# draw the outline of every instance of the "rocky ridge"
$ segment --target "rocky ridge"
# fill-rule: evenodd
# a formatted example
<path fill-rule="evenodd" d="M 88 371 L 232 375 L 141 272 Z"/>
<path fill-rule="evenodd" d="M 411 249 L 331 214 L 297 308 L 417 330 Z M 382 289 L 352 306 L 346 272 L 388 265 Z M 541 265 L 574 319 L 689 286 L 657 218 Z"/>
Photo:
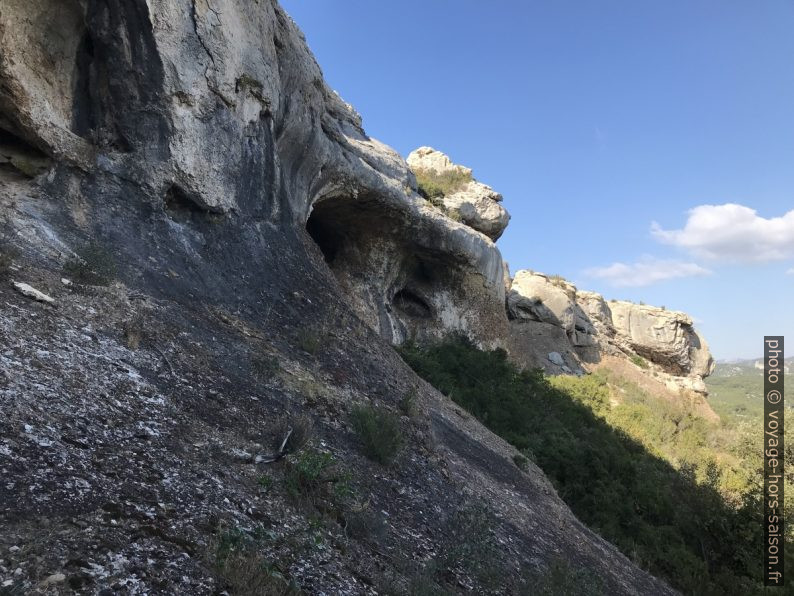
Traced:
<path fill-rule="evenodd" d="M 604 356 L 615 356 L 627 359 L 656 376 L 673 391 L 681 390 L 707 394 L 704 379 L 714 370 L 714 362 L 706 342 L 694 328 L 692 319 L 685 313 L 647 305 L 615 300 L 607 302 L 601 295 L 593 292 L 580 291 L 572 284 L 561 278 L 522 269 L 512 279 L 507 301 L 514 347 L 511 354 L 524 365 L 540 366 L 556 373 L 578 372 L 600 362 Z"/>
<path fill-rule="evenodd" d="M 229 587 L 212 562 L 220 529 L 253 540 L 272 569 L 310 593 L 375 594 L 387 584 L 404 593 L 455 546 L 458 512 L 477 504 L 488 523 L 480 537 L 496 549 L 501 581 L 493 593 L 522 593 L 560 558 L 617 594 L 673 593 L 668 586 L 644 572 L 578 521 L 535 465 L 515 466 L 516 451 L 411 373 L 389 345 L 464 333 L 482 346 L 506 346 L 517 360 L 538 352 L 545 338 L 520 346 L 514 338 L 529 329 L 546 328 L 563 365 L 575 370 L 565 346 L 583 362 L 607 349 L 630 350 L 678 373 L 704 371 L 704 360 L 683 317 L 666 320 L 658 334 L 644 311 L 607 315 L 602 299 L 567 290 L 544 298 L 514 282 L 506 286 L 505 266 L 494 242 L 509 220 L 496 192 L 475 180 L 442 199 L 448 214 L 421 197 L 413 168 L 420 162 L 465 173 L 437 151 L 421 150 L 410 166 L 389 147 L 367 136 L 357 113 L 328 87 L 297 26 L 275 1 L 228 0 L 221 10 L 206 1 L 7 0 L 0 9 L 0 250 L 10 263 L 0 286 L 0 471 L 0 586 L 25 593 L 217 593 Z M 283 419 L 302 415 L 313 420 L 312 448 L 323 451 L 350 480 L 351 501 L 296 503 L 285 487 L 297 455 L 267 467 L 256 457 L 282 438 Z M 406 396 L 415 396 L 418 412 L 399 417 L 408 445 L 391 467 L 383 468 L 364 458 L 347 421 L 351 403 L 377 404 L 398 413 Z M 485 580 L 461 562 L 452 563 L 446 579 L 461 591 L 486 592 Z M 360 538 L 351 537 L 354 517 L 363 510 L 374 513 L 377 528 Z M 97 259 L 117 263 L 101 284 L 75 279 L 98 268 Z"/>

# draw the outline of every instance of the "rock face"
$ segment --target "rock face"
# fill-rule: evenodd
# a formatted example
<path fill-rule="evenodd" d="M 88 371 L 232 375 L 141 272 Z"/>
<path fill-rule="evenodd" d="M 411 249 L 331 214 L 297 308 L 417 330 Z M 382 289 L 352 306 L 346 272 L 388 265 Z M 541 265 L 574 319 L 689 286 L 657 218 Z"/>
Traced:
<path fill-rule="evenodd" d="M 328 88 L 299 31 L 276 5 L 266 1 L 254 11 L 244 0 L 226 2 L 222 14 L 202 2 L 193 2 L 189 9 L 174 1 L 151 10 L 142 0 L 124 4 L 47 0 L 10 0 L 0 14 L 3 54 L 0 58 L 0 109 L 5 137 L 0 138 L 0 151 L 13 166 L 21 149 L 42 157 L 56 157 L 76 168 L 145 182 L 154 209 L 165 208 L 176 222 L 193 213 L 246 214 L 260 222 L 306 227 L 359 313 L 380 335 L 397 344 L 405 339 L 461 331 L 483 344 L 497 345 L 507 326 L 490 315 L 504 302 L 501 256 L 492 242 L 442 214 L 412 190 L 413 177 L 406 163 L 390 148 L 365 135 L 358 114 Z M 55 18 L 62 36 L 48 37 Z"/>
<path fill-rule="evenodd" d="M 473 179 L 470 179 L 452 192 L 441 197 L 441 202 L 446 210 L 454 214 L 466 225 L 484 234 L 493 240 L 499 239 L 508 224 L 510 217 L 508 213 L 500 204 L 503 195 L 495 192 L 492 188 Z M 450 174 L 471 178 L 472 169 L 452 163 L 447 155 L 430 147 L 421 147 L 408 154 L 407 163 L 415 173 L 427 172 L 439 176 Z"/>
<path fill-rule="evenodd" d="M 513 319 L 529 319 L 562 327 L 570 339 L 571 344 L 578 347 L 593 345 L 592 335 L 596 332 L 594 326 L 576 300 L 576 287 L 561 278 L 553 278 L 527 271 L 518 271 L 512 282 L 508 302 L 508 309 Z"/>
<path fill-rule="evenodd" d="M 610 594 L 673 593 L 576 520 L 534 463 L 523 472 L 514 463 L 517 452 L 412 374 L 387 343 L 462 331 L 484 345 L 507 341 L 503 260 L 489 236 L 446 216 L 417 193 L 412 170 L 394 151 L 366 135 L 356 112 L 329 89 L 296 26 L 274 0 L 229 0 L 221 5 L 200 0 L 2 0 L 0 21 L 0 249 L 13 248 L 14 276 L 55 300 L 58 308 L 32 300 L 0 280 L 0 471 L 0 584 L 11 593 L 31 593 L 45 577 L 83 593 L 210 594 L 233 590 L 217 570 L 217 544 L 226 530 L 256 544 L 259 560 L 293 578 L 307 593 L 366 594 L 382 582 L 408 591 L 414 568 L 450 548 L 458 512 L 473 504 L 483 509 L 498 552 L 499 593 L 526 593 L 519 571 L 538 579 L 558 556 L 597 577 Z M 294 456 L 264 469 L 252 456 L 283 437 L 279 420 L 301 414 L 313 420 L 312 448 L 324 451 L 351 480 L 357 510 L 342 504 L 320 529 L 313 526 L 285 488 Z M 388 472 L 366 459 L 347 421 L 352 403 L 376 403 L 397 413 L 404 397 L 416 395 L 421 416 L 400 418 L 407 445 Z M 118 264 L 108 288 L 61 283 L 63 265 L 85 254 L 86 245 Z M 349 519 L 365 502 L 383 524 L 377 547 L 348 535 Z M 484 593 L 480 580 L 455 568 L 454 583 Z"/>
<path fill-rule="evenodd" d="M 353 199 L 335 196 L 316 202 L 308 222 L 307 230 L 322 252 L 325 262 L 334 273 L 341 288 L 360 317 L 388 341 L 398 345 L 410 337 L 420 341 L 440 338 L 452 332 L 463 333 L 482 345 L 497 346 L 502 344 L 507 328 L 503 307 L 504 301 L 503 266 L 501 255 L 489 240 L 443 215 L 420 199 L 421 203 L 416 211 L 388 211 L 377 197 Z"/>
<path fill-rule="evenodd" d="M 705 340 L 695 331 L 690 317 L 684 313 L 621 301 L 606 302 L 598 293 L 580 291 L 563 279 L 529 271 L 518 271 L 512 281 L 507 300 L 514 346 L 513 357 L 527 365 L 547 367 L 549 359 L 544 356 L 546 347 L 565 337 L 558 352 L 566 355 L 564 365 L 551 359 L 552 371 L 579 370 L 583 363 L 597 363 L 603 355 L 633 357 L 647 360 L 675 386 L 700 393 L 707 392 L 702 379 L 712 372 L 714 363 Z"/>
<path fill-rule="evenodd" d="M 618 337 L 636 353 L 658 364 L 673 374 L 707 377 L 712 371 L 714 364 L 704 340 L 694 331 L 692 319 L 685 313 L 622 301 L 611 302 L 612 318 Z"/>

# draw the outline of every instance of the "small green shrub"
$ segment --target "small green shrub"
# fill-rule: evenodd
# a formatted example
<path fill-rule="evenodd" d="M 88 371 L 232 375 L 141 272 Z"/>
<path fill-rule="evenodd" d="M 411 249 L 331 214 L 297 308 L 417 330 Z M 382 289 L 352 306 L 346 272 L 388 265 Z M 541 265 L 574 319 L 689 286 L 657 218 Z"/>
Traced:
<path fill-rule="evenodd" d="M 541 596 L 597 596 L 605 594 L 603 583 L 600 578 L 588 570 L 573 568 L 568 562 L 561 558 L 555 558 L 548 567 L 536 585 L 535 593 Z"/>
<path fill-rule="evenodd" d="M 529 464 L 527 457 L 521 454 L 516 454 L 513 456 L 513 460 L 516 466 L 523 471 L 527 471 Z"/>
<path fill-rule="evenodd" d="M 446 535 L 443 553 L 437 563 L 442 575 L 461 570 L 475 578 L 483 588 L 492 589 L 504 586 L 504 577 L 497 544 L 492 531 L 495 521 L 483 503 L 467 503 L 452 515 L 446 525 Z"/>
<path fill-rule="evenodd" d="M 0 586 L 0 596 L 23 596 L 27 593 L 25 589 L 21 583 L 15 584 Z"/>
<path fill-rule="evenodd" d="M 434 170 L 418 170 L 414 172 L 416 177 L 419 192 L 426 200 L 431 200 L 450 195 L 459 190 L 472 180 L 471 174 L 458 170 L 450 170 L 440 173 Z"/>
<path fill-rule="evenodd" d="M 385 538 L 387 531 L 387 526 L 383 515 L 370 509 L 369 506 L 361 509 L 352 509 L 345 513 L 345 532 L 347 536 L 359 540 L 369 540 L 376 543 L 380 542 Z"/>
<path fill-rule="evenodd" d="M 253 89 L 261 91 L 263 88 L 263 83 L 251 76 L 245 73 L 236 80 L 236 86 L 238 89 L 245 88 Z"/>
<path fill-rule="evenodd" d="M 92 243 L 76 251 L 76 256 L 70 259 L 64 264 L 63 273 L 78 284 L 100 286 L 108 286 L 117 275 L 117 265 L 111 253 L 99 244 Z"/>
<path fill-rule="evenodd" d="M 398 403 L 398 407 L 403 415 L 411 417 L 415 415 L 417 407 L 417 395 L 415 391 L 409 391 L 402 397 Z"/>
<path fill-rule="evenodd" d="M 143 316 L 136 314 L 131 318 L 124 322 L 122 326 L 123 333 L 126 346 L 131 350 L 136 350 L 145 337 L 145 320 Z"/>
<path fill-rule="evenodd" d="M 415 569 L 409 576 L 409 589 L 408 593 L 412 596 L 450 596 L 455 593 L 440 586 L 436 579 L 437 573 L 431 564 Z"/>
<path fill-rule="evenodd" d="M 493 531 L 496 520 L 486 507 L 480 503 L 463 501 L 446 517 L 438 537 L 440 542 L 437 554 L 428 560 L 421 561 L 398 555 L 393 558 L 395 566 L 406 580 L 407 586 L 398 588 L 393 578 L 385 575 L 377 585 L 378 593 L 390 595 L 431 596 L 450 596 L 461 593 L 461 585 L 475 582 L 474 593 L 501 594 L 533 593 L 518 589 L 523 586 L 522 578 L 506 565 Z"/>
<path fill-rule="evenodd" d="M 558 274 L 548 275 L 548 279 L 551 284 L 557 287 L 564 288 L 567 286 L 567 282 L 565 278 Z"/>
<path fill-rule="evenodd" d="M 453 209 L 449 209 L 445 207 L 444 211 L 448 218 L 452 219 L 454 221 L 459 222 L 463 222 L 463 218 L 459 210 Z"/>
<path fill-rule="evenodd" d="M 384 408 L 367 405 L 354 406 L 351 415 L 351 420 L 353 428 L 362 444 L 364 454 L 369 458 L 382 464 L 388 463 L 394 459 L 403 444 L 403 438 L 399 423 L 399 418 Z"/>
<path fill-rule="evenodd" d="M 644 369 L 648 369 L 649 365 L 646 359 L 639 355 L 635 355 L 631 356 L 631 361 L 637 366 Z"/>
<path fill-rule="evenodd" d="M 284 453 L 295 453 L 301 450 L 307 444 L 311 437 L 313 432 L 313 424 L 312 419 L 304 415 L 294 415 L 290 414 L 279 418 L 275 421 L 272 431 L 272 447 L 274 452 L 280 450 L 285 438 L 289 432 L 289 437 L 284 447 Z"/>
<path fill-rule="evenodd" d="M 315 450 L 307 450 L 301 454 L 297 461 L 291 462 L 285 474 L 285 486 L 288 494 L 295 499 L 308 502 L 315 507 L 325 510 L 339 511 L 344 503 L 354 495 L 351 483 L 351 476 L 337 461 L 332 454 Z"/>
<path fill-rule="evenodd" d="M 294 497 L 301 496 L 311 496 L 318 491 L 323 484 L 327 481 L 330 471 L 336 463 L 331 453 L 309 450 L 302 454 L 290 467 L 285 477 L 287 491 Z"/>
<path fill-rule="evenodd" d="M 261 488 L 267 491 L 272 487 L 273 483 L 273 478 L 268 475 L 263 475 L 258 478 L 257 483 Z"/>
<path fill-rule="evenodd" d="M 13 259 L 6 253 L 0 251 L 0 276 L 4 276 L 8 273 L 13 262 Z"/>
<path fill-rule="evenodd" d="M 220 530 L 211 545 L 214 549 L 213 558 L 213 568 L 226 589 L 233 594 L 241 596 L 289 596 L 301 594 L 300 590 L 293 583 L 259 552 L 256 540 L 242 529 Z"/>
<path fill-rule="evenodd" d="M 278 373 L 280 369 L 280 365 L 278 359 L 274 356 L 266 354 L 256 354 L 251 359 L 251 368 L 254 375 L 259 382 L 265 382 L 274 378 Z"/>
<path fill-rule="evenodd" d="M 325 343 L 326 339 L 324 335 L 316 330 L 308 328 L 303 328 L 298 333 L 298 347 L 309 354 L 315 355 Z"/>

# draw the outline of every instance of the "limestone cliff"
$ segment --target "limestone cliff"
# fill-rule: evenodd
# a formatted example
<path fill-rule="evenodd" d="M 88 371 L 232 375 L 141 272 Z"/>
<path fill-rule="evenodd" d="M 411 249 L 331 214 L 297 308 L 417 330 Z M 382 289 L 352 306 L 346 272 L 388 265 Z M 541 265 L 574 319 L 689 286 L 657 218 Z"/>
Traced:
<path fill-rule="evenodd" d="M 684 313 L 621 301 L 606 302 L 598 293 L 581 291 L 564 279 L 520 269 L 506 284 L 506 315 L 509 320 L 509 331 L 498 344 L 508 348 L 513 360 L 523 366 L 540 367 L 552 374 L 579 374 L 595 368 L 609 358 L 618 358 L 630 363 L 642 375 L 653 377 L 659 386 L 674 393 L 680 391 L 702 395 L 707 393 L 703 380 L 713 369 L 714 363 L 705 341 L 694 328 L 692 319 Z M 425 175 L 428 186 L 439 194 L 437 204 L 448 216 L 458 218 L 469 227 L 494 239 L 499 237 L 509 223 L 509 215 L 500 203 L 502 196 L 489 187 L 473 179 L 471 169 L 452 162 L 447 155 L 429 147 L 421 147 L 408 155 L 407 162 L 420 181 Z M 490 313 L 489 321 L 498 320 L 501 313 Z M 476 341 L 483 340 L 475 333 L 468 333 Z M 702 405 L 702 396 L 696 399 Z"/>
<path fill-rule="evenodd" d="M 701 394 L 707 393 L 703 379 L 713 371 L 714 362 L 706 342 L 694 328 L 692 319 L 684 313 L 625 301 L 607 301 L 598 293 L 581 291 L 564 279 L 523 270 L 517 272 L 511 283 L 507 301 L 511 322 L 512 356 L 526 366 L 539 366 L 553 373 L 579 372 L 598 364 L 606 357 L 618 357 L 626 360 L 673 391 L 681 390 Z"/>
<path fill-rule="evenodd" d="M 263 580 L 286 590 L 287 578 L 307 593 L 372 594 L 388 589 L 408 593 L 435 568 L 454 589 L 484 593 L 486 578 L 459 557 L 462 527 L 493 547 L 494 593 L 524 593 L 559 558 L 616 594 L 673 593 L 576 520 L 537 467 L 517 468 L 515 450 L 412 374 L 389 346 L 412 336 L 421 340 L 461 331 L 484 345 L 508 345 L 509 335 L 503 262 L 494 242 L 507 220 L 494 191 L 475 185 L 444 199 L 457 218 L 420 196 L 415 174 L 393 150 L 366 135 L 356 112 L 329 89 L 299 30 L 274 0 L 162 0 L 4 0 L 0 6 L 0 260 L 0 410 L 0 583 L 5 591 L 219 594 L 235 581 L 215 555 L 225 547 L 245 545 L 250 570 L 269 570 Z M 348 421 L 351 407 L 358 402 L 397 411 L 406 446 L 389 469 L 366 459 Z M 628 314 L 622 328 L 625 345 L 680 372 L 705 367 L 683 319 L 667 323 L 664 350 L 645 336 L 644 313 Z M 275 460 L 267 455 L 299 426 L 332 469 L 319 483 L 340 487 L 300 502 L 289 488 L 298 454 Z M 609 320 L 592 315 L 593 332 L 577 328 L 579 313 L 572 305 L 559 339 L 608 336 Z M 512 299 L 511 313 L 535 312 L 553 327 L 554 309 Z M 476 511 L 482 527 L 459 512 Z M 52 299 L 40 301 L 27 285 Z"/>

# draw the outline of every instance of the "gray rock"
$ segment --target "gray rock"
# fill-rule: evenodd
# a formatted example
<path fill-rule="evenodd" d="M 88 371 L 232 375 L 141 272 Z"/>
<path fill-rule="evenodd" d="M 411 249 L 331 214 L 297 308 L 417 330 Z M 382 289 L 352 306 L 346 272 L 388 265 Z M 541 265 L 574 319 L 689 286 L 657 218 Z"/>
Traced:
<path fill-rule="evenodd" d="M 556 326 L 565 333 L 566 339 L 556 351 L 575 353 L 574 361 L 598 362 L 603 354 L 643 357 L 658 368 L 658 373 L 664 375 L 672 386 L 700 393 L 707 392 L 702 379 L 712 372 L 714 363 L 705 341 L 694 329 L 692 319 L 684 313 L 665 310 L 661 308 L 618 301 L 608 303 L 598 293 L 581 291 L 564 279 L 524 270 L 517 272 L 511 282 L 507 296 L 507 308 L 511 323 L 511 341 L 515 351 L 529 350 L 541 353 L 544 348 L 527 344 L 521 337 L 527 334 L 520 329 L 523 324 L 541 323 Z M 512 356 L 521 363 L 532 361 L 518 352 Z M 551 338 L 542 326 L 535 332 Z"/>
<path fill-rule="evenodd" d="M 40 584 L 40 587 L 45 588 L 64 582 L 66 578 L 65 574 L 61 573 L 54 573 L 45 578 Z"/>
<path fill-rule="evenodd" d="M 508 308 L 515 318 L 528 318 L 556 325 L 568 332 L 573 331 L 576 319 L 575 288 L 563 280 L 551 279 L 543 274 L 522 270 L 517 272 L 513 279 L 508 296 Z"/>
<path fill-rule="evenodd" d="M 55 304 L 55 300 L 48 295 L 34 288 L 28 284 L 20 282 L 13 282 L 13 287 L 20 293 L 25 296 L 34 300 L 50 304 Z"/>
<path fill-rule="evenodd" d="M 548 360 L 554 364 L 561 367 L 565 366 L 565 362 L 561 355 L 557 352 L 550 352 L 548 355 Z"/>
<path fill-rule="evenodd" d="M 611 302 L 611 308 L 617 341 L 622 342 L 636 353 L 659 365 L 666 371 L 674 375 L 705 377 L 713 371 L 713 359 L 704 340 L 694 331 L 692 318 L 682 312 L 665 310 L 661 308 L 622 301 Z"/>
<path fill-rule="evenodd" d="M 0 14 L 3 50 L 0 56 L 0 124 L 14 135 L 14 164 L 20 151 L 75 165 L 86 172 L 142 182 L 155 210 L 164 208 L 178 219 L 206 212 L 221 218 L 245 213 L 250 219 L 298 230 L 306 226 L 359 315 L 387 340 L 400 344 L 408 336 L 436 337 L 460 331 L 483 345 L 498 345 L 506 333 L 501 255 L 489 238 L 439 212 L 416 193 L 414 177 L 405 161 L 394 150 L 365 134 L 359 114 L 328 87 L 298 28 L 275 2 L 264 1 L 254 10 L 247 0 L 228 0 L 219 11 L 200 1 L 187 9 L 175 0 L 139 9 L 130 5 L 90 9 L 82 2 L 61 3 L 52 11 L 52 0 L 11 1 Z M 200 255 L 202 240 L 183 226 L 174 231 L 191 239 L 174 238 L 176 244 L 191 246 L 192 255 Z M 78 200 L 82 191 L 77 180 L 58 183 L 69 200 Z M 101 85 L 99 72 L 113 72 L 113 85 Z M 85 45 L 88 40 L 104 49 L 99 56 L 91 55 Z M 58 235 L 49 235 L 47 250 L 57 251 Z M 36 160 L 29 175 L 38 175 L 42 165 Z M 31 225 L 21 218 L 15 226 Z M 433 280 L 423 273 L 431 268 Z"/>
<path fill-rule="evenodd" d="M 510 215 L 500 204 L 502 196 L 490 187 L 475 180 L 471 179 L 458 190 L 442 197 L 441 201 L 446 210 L 454 214 L 465 224 L 494 240 L 499 238 L 509 223 Z M 447 155 L 430 147 L 421 147 L 408 154 L 407 163 L 414 172 L 428 171 L 440 174 L 452 172 L 471 177 L 472 169 L 452 163 Z"/>

